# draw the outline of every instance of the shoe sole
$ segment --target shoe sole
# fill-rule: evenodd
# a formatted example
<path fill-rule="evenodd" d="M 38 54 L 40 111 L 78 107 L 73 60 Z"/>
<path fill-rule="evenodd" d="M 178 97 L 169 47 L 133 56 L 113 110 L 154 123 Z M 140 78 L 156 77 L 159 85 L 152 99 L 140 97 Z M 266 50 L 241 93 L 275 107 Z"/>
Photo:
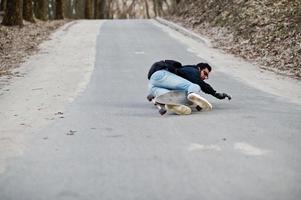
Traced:
<path fill-rule="evenodd" d="M 165 107 L 168 110 L 179 115 L 187 115 L 191 114 L 191 108 L 187 107 L 189 106 L 181 105 L 170 105 L 166 104 Z"/>
<path fill-rule="evenodd" d="M 191 95 L 187 97 L 188 99 L 189 100 L 202 108 L 202 110 L 212 110 L 212 106 L 207 100 L 200 96 Z"/>

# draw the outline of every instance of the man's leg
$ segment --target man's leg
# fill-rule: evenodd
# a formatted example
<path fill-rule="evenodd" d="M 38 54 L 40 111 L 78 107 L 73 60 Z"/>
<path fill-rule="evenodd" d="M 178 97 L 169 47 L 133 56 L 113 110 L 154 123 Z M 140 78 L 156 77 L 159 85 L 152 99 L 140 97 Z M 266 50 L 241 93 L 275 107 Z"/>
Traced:
<path fill-rule="evenodd" d="M 184 114 L 189 114 L 191 113 L 191 109 L 187 106 L 183 105 L 165 105 L 161 104 L 157 105 L 157 103 L 155 103 L 153 99 L 158 96 L 162 95 L 171 91 L 172 90 L 164 89 L 166 88 L 155 87 L 151 84 L 149 84 L 149 93 L 150 93 L 147 97 L 148 100 L 156 104 L 154 105 L 157 106 L 159 110 L 159 113 L 162 115 L 166 113 L 166 110 L 168 110 L 177 114 L 183 115 Z"/>
<path fill-rule="evenodd" d="M 199 86 L 192 83 L 176 75 L 165 70 L 161 70 L 154 73 L 151 78 L 148 86 L 149 88 L 149 92 L 148 99 L 151 100 L 153 96 L 154 97 L 162 95 L 172 90 L 181 90 L 185 91 L 194 90 L 200 90 Z M 177 114 L 186 115 L 191 113 L 191 109 L 187 106 L 183 105 L 165 105 L 166 109 Z"/>
<path fill-rule="evenodd" d="M 149 94 L 153 96 L 154 97 L 162 95 L 166 93 L 170 92 L 170 90 L 165 88 L 157 87 L 151 84 L 148 85 Z"/>
<path fill-rule="evenodd" d="M 168 90 L 183 90 L 189 93 L 199 93 L 200 91 L 200 86 L 189 81 L 168 71 L 164 70 L 159 70 L 152 75 L 149 82 L 152 87 L 162 88 Z"/>

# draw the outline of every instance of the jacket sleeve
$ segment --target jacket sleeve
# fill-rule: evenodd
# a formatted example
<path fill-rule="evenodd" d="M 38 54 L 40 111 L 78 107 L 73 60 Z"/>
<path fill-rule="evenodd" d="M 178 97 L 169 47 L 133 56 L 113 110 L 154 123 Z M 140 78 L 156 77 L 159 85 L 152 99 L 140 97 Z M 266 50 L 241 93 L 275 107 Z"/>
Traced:
<path fill-rule="evenodd" d="M 200 86 L 202 91 L 207 94 L 212 94 L 210 95 L 215 96 L 216 92 L 210 85 L 202 80 L 200 80 L 198 85 Z"/>

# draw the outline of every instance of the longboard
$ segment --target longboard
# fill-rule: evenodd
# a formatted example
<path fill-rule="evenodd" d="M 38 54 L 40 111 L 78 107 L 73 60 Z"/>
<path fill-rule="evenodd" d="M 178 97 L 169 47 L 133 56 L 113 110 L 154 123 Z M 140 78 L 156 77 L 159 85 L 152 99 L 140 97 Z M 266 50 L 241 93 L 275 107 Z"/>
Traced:
<path fill-rule="evenodd" d="M 201 97 L 200 102 L 200 104 L 203 106 L 199 106 L 193 103 L 187 99 L 187 92 L 183 91 L 171 91 L 169 92 L 159 96 L 155 97 L 154 102 L 155 104 L 160 105 L 183 105 L 188 106 L 193 108 L 194 107 L 199 111 L 207 111 L 212 109 L 212 106 L 205 98 Z M 163 107 L 161 106 L 157 106 L 158 108 L 160 107 L 159 111 L 161 115 Z"/>

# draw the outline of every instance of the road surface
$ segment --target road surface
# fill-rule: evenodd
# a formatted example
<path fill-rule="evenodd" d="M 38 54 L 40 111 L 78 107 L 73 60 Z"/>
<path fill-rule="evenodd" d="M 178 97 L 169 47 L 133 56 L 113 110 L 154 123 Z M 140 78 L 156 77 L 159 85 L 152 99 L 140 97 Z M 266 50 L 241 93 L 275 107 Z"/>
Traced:
<path fill-rule="evenodd" d="M 296 200 L 301 198 L 301 105 L 264 91 L 234 77 L 219 66 L 210 74 L 210 83 L 217 91 L 232 94 L 233 100 L 223 101 L 204 95 L 214 106 L 211 112 L 196 112 L 188 116 L 179 116 L 171 114 L 160 116 L 154 106 L 146 101 L 147 81 L 146 77 L 148 69 L 153 62 L 163 59 L 175 59 L 187 64 L 194 64 L 203 60 L 189 49 L 185 44 L 172 37 L 159 26 L 148 20 L 115 20 L 104 22 L 98 31 L 95 67 L 86 89 L 79 94 L 52 122 L 31 132 L 28 144 L 21 154 L 10 159 L 5 171 L 0 176 L 0 200 L 35 200 L 68 199 L 89 200 L 93 199 L 114 200 L 168 200 L 198 199 L 207 200 L 252 200 L 257 199 L 268 200 Z"/>

